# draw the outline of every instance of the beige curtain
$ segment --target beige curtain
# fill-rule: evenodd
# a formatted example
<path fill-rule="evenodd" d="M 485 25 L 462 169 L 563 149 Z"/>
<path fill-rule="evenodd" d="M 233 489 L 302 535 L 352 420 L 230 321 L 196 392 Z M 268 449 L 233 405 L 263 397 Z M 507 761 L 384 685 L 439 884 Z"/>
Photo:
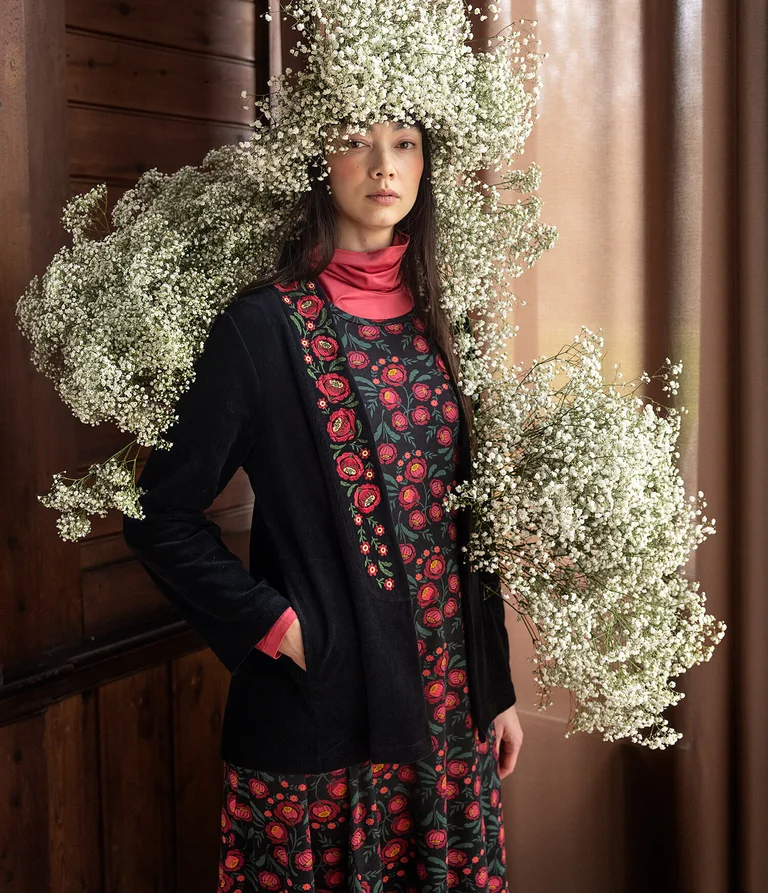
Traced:
<path fill-rule="evenodd" d="M 703 489 L 719 532 L 702 545 L 686 568 L 707 594 L 709 609 L 730 627 L 712 659 L 678 681 L 687 698 L 668 717 L 685 738 L 665 752 L 650 752 L 636 745 L 561 738 L 569 704 L 564 692 L 543 715 L 535 711 L 528 658 L 532 652 L 524 629 L 510 621 L 521 717 L 526 737 L 517 770 L 504 782 L 511 891 L 667 891 L 698 893 L 754 893 L 768 889 L 768 770 L 768 715 L 765 690 L 768 679 L 768 544 L 766 460 L 768 247 L 766 169 L 768 158 L 767 89 L 768 20 L 765 0 L 530 0 L 505 6 L 506 16 L 538 20 L 539 51 L 551 54 L 543 63 L 540 116 L 519 167 L 534 159 L 542 168 L 543 219 L 559 227 L 560 241 L 514 288 L 527 304 L 516 312 L 515 361 L 528 360 L 568 343 L 582 324 L 605 329 L 607 362 L 621 362 L 626 378 L 658 368 L 666 356 L 684 361 L 682 387 L 676 401 L 689 409 L 679 443 L 688 492 Z"/>

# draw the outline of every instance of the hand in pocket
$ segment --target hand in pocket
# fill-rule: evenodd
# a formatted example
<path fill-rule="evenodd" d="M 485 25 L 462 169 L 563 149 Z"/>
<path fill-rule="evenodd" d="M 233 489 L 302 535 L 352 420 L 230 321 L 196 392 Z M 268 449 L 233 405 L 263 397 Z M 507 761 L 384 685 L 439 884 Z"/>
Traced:
<path fill-rule="evenodd" d="M 298 616 L 288 629 L 278 649 L 279 652 L 285 654 L 289 657 L 300 667 L 306 671 L 306 666 L 304 649 L 303 636 Z"/>

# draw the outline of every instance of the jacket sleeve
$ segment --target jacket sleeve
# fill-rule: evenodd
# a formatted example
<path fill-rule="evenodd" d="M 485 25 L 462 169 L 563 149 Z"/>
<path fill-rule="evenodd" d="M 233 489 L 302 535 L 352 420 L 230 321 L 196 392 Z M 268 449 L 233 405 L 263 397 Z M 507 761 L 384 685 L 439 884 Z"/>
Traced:
<path fill-rule="evenodd" d="M 506 611 L 504 600 L 501 594 L 500 578 L 497 572 L 480 571 L 479 574 L 483 596 L 492 599 L 489 603 L 496 626 L 500 641 L 502 650 L 508 666 L 511 680 L 510 653 L 509 638 L 505 623 Z M 488 585 L 492 591 L 489 595 L 484 589 Z"/>
<path fill-rule="evenodd" d="M 147 491 L 139 499 L 146 518 L 140 520 L 123 515 L 123 538 L 163 594 L 208 645 L 233 675 L 260 641 L 292 604 L 252 567 L 248 572 L 239 558 L 222 543 L 220 527 L 203 514 L 244 462 L 258 434 L 258 378 L 252 359 L 228 308 L 212 324 L 201 354 L 195 362 L 195 378 L 176 403 L 176 420 L 163 434 L 173 445 L 170 451 L 153 447 L 137 483 Z"/>

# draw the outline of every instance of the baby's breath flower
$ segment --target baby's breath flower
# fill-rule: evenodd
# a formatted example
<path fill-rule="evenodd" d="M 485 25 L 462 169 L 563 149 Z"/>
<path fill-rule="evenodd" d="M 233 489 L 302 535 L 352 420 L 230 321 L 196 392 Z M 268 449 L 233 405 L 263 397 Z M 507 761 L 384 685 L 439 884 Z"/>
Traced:
<path fill-rule="evenodd" d="M 606 741 L 626 737 L 651 748 L 664 748 L 681 737 L 660 714 L 683 697 L 671 678 L 708 659 L 727 628 L 704 610 L 705 594 L 681 572 L 692 551 L 714 530 L 715 521 L 702 514 L 704 492 L 688 498 L 674 460 L 681 415 L 673 408 L 662 413 L 633 393 L 640 383 L 652 380 L 646 372 L 630 383 L 605 382 L 601 366 L 602 336 L 582 326 L 581 334 L 552 357 L 541 357 L 528 369 L 515 365 L 484 382 L 484 398 L 475 409 L 479 444 L 470 480 L 459 483 L 445 499 L 448 508 L 472 505 L 475 522 L 467 551 L 474 568 L 498 573 L 503 590 L 533 636 L 539 709 L 548 707 L 551 687 L 568 688 L 574 697 L 568 731 L 600 731 Z"/>

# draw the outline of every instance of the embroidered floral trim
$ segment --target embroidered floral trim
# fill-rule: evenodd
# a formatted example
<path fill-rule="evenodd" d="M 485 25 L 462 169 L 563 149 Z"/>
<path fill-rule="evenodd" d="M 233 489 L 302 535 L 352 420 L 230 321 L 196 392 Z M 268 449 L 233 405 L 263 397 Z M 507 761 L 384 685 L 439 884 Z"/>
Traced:
<path fill-rule="evenodd" d="M 345 357 L 340 351 L 335 329 L 324 301 L 317 293 L 315 283 L 311 281 L 275 284 L 298 331 L 308 374 L 313 378 L 320 395 L 316 403 L 327 419 L 326 430 L 339 482 L 349 499 L 349 510 L 358 533 L 360 551 L 368 574 L 383 590 L 392 591 L 395 585 L 392 561 L 387 558 L 389 550 L 384 535 L 382 493 L 376 481 L 371 446 L 363 435 L 360 406 L 345 370 Z"/>

